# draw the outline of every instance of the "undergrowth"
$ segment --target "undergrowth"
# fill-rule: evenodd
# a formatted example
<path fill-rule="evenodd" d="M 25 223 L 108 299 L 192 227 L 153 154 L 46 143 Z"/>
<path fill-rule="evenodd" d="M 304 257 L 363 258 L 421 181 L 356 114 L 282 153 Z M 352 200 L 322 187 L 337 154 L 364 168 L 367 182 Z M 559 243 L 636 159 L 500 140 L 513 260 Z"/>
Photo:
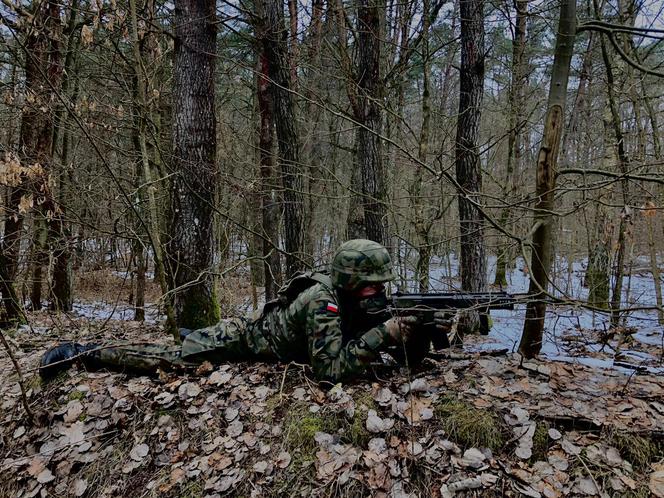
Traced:
<path fill-rule="evenodd" d="M 479 409 L 467 402 L 450 397 L 444 397 L 435 406 L 434 412 L 442 427 L 448 435 L 449 439 L 465 449 L 473 447 L 486 447 L 496 452 L 503 448 L 505 441 L 505 428 L 499 417 L 490 411 Z"/>

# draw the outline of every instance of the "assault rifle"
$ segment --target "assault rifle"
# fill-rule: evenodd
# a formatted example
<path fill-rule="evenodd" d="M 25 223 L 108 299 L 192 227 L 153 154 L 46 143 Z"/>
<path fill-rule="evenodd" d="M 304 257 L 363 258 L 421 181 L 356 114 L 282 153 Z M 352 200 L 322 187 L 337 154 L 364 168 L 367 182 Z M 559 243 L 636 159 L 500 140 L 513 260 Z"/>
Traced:
<path fill-rule="evenodd" d="M 433 316 L 437 311 L 444 311 L 447 316 L 452 317 L 460 310 L 474 310 L 478 312 L 480 317 L 480 333 L 488 335 L 489 325 L 488 315 L 491 310 L 509 310 L 513 309 L 518 300 L 515 296 L 504 292 L 482 292 L 478 293 L 466 292 L 408 294 L 399 292 L 391 295 L 386 315 L 395 316 L 419 316 L 421 324 L 421 328 L 408 341 L 405 345 L 394 348 L 390 353 L 399 363 L 404 363 L 407 355 L 408 364 L 412 366 L 419 364 L 430 351 L 432 346 L 436 350 L 450 348 L 450 339 L 445 333 L 441 333 L 436 329 Z"/>

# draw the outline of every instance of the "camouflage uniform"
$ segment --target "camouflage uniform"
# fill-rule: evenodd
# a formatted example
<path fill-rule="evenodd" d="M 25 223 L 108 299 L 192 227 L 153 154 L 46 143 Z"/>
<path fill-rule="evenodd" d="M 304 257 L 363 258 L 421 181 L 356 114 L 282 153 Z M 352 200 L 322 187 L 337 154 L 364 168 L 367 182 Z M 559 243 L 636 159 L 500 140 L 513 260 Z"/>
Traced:
<path fill-rule="evenodd" d="M 366 366 L 377 358 L 379 350 L 390 340 L 384 323 L 364 331 L 352 329 L 352 320 L 346 319 L 342 324 L 342 316 L 345 309 L 339 292 L 352 290 L 368 283 L 385 282 L 394 279 L 388 252 L 381 245 L 365 240 L 351 240 L 340 247 L 331 266 L 331 277 L 314 273 L 315 284 L 300 292 L 290 300 L 282 294 L 281 299 L 267 304 L 260 315 L 254 320 L 238 318 L 224 320 L 212 326 L 194 331 L 186 336 L 181 346 L 172 347 L 158 346 L 131 347 L 127 346 L 105 348 L 91 353 L 90 364 L 144 373 L 154 372 L 159 368 L 173 368 L 195 366 L 206 360 L 215 363 L 253 359 L 291 361 L 310 364 L 317 379 L 335 382 L 350 377 L 365 370 Z"/>

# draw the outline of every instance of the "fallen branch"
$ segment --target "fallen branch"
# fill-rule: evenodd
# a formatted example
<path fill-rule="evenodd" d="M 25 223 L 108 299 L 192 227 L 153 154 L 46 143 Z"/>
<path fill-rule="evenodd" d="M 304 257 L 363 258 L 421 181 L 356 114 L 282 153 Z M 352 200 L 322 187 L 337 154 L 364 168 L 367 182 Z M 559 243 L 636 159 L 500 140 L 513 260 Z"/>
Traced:
<path fill-rule="evenodd" d="M 0 329 L 0 340 L 8 354 L 18 376 L 18 382 L 21 393 L 22 402 L 26 413 L 28 424 L 32 424 L 34 420 L 34 415 L 29 405 L 27 398 L 23 375 L 21 370 L 10 346 L 6 338 L 2 329 Z"/>
<path fill-rule="evenodd" d="M 481 351 L 469 353 L 443 352 L 434 352 L 428 353 L 427 357 L 437 360 L 466 360 L 489 356 L 489 357 L 502 356 L 506 355 L 510 351 L 506 348 L 502 348 L 504 349 Z"/>

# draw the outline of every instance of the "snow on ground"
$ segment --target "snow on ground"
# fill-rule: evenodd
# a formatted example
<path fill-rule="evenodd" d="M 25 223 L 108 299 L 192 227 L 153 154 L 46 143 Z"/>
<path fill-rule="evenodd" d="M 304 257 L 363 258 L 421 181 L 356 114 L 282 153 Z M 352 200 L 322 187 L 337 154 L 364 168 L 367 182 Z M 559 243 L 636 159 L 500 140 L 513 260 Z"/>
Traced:
<path fill-rule="evenodd" d="M 614 369 L 615 353 L 612 349 L 616 344 L 603 345 L 596 340 L 598 331 L 605 332 L 610 328 L 610 316 L 606 313 L 600 313 L 577 306 L 553 306 L 549 305 L 545 322 L 545 335 L 541 354 L 549 359 Z M 664 328 L 658 324 L 656 310 L 640 310 L 627 313 L 625 329 L 635 328 L 636 332 L 631 335 L 632 343 L 619 351 L 623 362 L 643 367 L 654 373 L 664 373 L 663 351 L 664 343 Z M 512 352 L 518 348 L 525 316 L 525 305 L 519 305 L 513 310 L 497 310 L 491 312 L 493 323 L 488 340 L 477 347 L 481 349 L 492 349 L 507 348 Z M 552 294 L 558 297 L 582 301 L 587 300 L 588 290 L 582 286 L 586 265 L 586 260 L 575 261 L 569 273 L 566 260 L 560 258 L 556 263 L 557 276 Z M 626 308 L 656 307 L 655 290 L 652 275 L 648 272 L 639 272 L 624 280 L 623 296 L 628 296 L 628 300 L 621 305 Z M 460 284 L 456 277 L 458 273 L 458 262 L 453 256 L 448 264 L 452 271 L 449 275 L 447 262 L 437 261 L 432 266 L 431 277 L 433 290 L 442 291 L 458 289 Z M 512 293 L 524 293 L 528 291 L 529 277 L 522 270 L 525 266 L 523 260 L 519 259 L 516 265 L 517 269 L 508 275 L 508 285 L 505 291 Z M 582 349 L 571 355 L 570 344 L 584 344 Z M 489 258 L 489 270 L 495 272 L 495 258 Z M 632 350 L 642 346 L 652 351 Z M 647 262 L 639 261 L 639 266 L 645 266 Z"/>
<path fill-rule="evenodd" d="M 135 307 L 124 303 L 115 303 L 100 301 L 92 302 L 84 301 L 86 302 L 76 301 L 73 306 L 73 312 L 76 316 L 93 320 L 134 320 Z M 145 321 L 149 324 L 154 324 L 165 318 L 156 306 L 147 304 L 145 310 Z"/>

